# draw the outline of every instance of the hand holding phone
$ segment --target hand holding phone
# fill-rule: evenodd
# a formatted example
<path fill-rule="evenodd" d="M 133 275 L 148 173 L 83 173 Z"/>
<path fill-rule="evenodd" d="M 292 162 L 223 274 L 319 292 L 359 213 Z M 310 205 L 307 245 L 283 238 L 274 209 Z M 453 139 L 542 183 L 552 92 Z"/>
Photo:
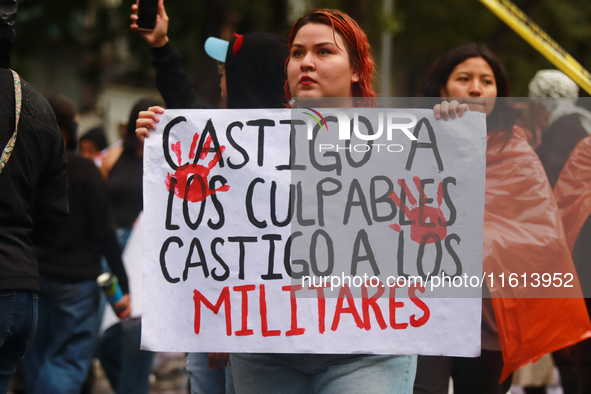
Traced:
<path fill-rule="evenodd" d="M 151 47 L 156 48 L 164 46 L 169 40 L 167 35 L 169 20 L 164 5 L 163 0 L 140 0 L 131 6 L 132 13 L 130 17 L 132 23 L 130 27 L 131 29 L 136 31 Z M 143 3 L 147 1 L 155 1 L 157 6 L 157 12 L 154 24 L 154 27 L 148 26 L 143 22 L 139 22 L 140 16 L 139 3 Z"/>

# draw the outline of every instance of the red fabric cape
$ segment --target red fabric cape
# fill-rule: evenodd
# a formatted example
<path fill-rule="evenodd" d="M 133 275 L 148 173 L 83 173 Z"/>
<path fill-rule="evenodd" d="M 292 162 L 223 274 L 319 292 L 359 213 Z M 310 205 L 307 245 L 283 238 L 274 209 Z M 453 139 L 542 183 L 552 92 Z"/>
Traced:
<path fill-rule="evenodd" d="M 494 287 L 489 283 L 504 361 L 502 381 L 513 371 L 545 354 L 571 345 L 591 336 L 591 326 L 563 229 L 562 222 L 552 190 L 539 159 L 528 143 L 523 129 L 515 127 L 510 140 L 506 142 L 507 133 L 499 133 L 489 139 L 487 150 L 484 231 L 484 271 L 495 275 Z M 532 286 L 532 274 L 540 274 L 540 285 L 543 274 L 561 273 L 562 279 L 567 272 L 573 275 L 572 288 Z M 517 274 L 521 285 L 512 287 L 508 283 L 509 274 Z M 501 273 L 505 273 L 505 286 L 501 288 L 499 280 Z M 526 287 L 523 286 L 523 273 L 527 279 Z"/>
<path fill-rule="evenodd" d="M 564 226 L 569 249 L 572 253 L 573 248 L 579 233 L 584 223 L 591 213 L 591 136 L 581 140 L 573 150 L 558 179 L 554 191 Z"/>

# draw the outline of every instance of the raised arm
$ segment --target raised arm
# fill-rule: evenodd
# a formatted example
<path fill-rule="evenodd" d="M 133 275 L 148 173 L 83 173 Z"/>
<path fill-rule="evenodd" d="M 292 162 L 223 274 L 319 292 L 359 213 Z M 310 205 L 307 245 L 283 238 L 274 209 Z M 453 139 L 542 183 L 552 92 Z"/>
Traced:
<path fill-rule="evenodd" d="M 132 23 L 130 28 L 138 33 L 148 44 L 151 48 L 153 59 L 152 64 L 156 70 L 156 85 L 166 104 L 167 108 L 173 109 L 194 108 L 207 108 L 208 106 L 199 102 L 193 88 L 189 77 L 182 67 L 180 54 L 172 48 L 167 35 L 169 20 L 164 7 L 163 0 L 159 0 L 158 13 L 155 29 L 152 31 L 140 30 L 136 24 L 137 18 L 137 4 L 132 5 L 132 13 L 131 17 Z"/>

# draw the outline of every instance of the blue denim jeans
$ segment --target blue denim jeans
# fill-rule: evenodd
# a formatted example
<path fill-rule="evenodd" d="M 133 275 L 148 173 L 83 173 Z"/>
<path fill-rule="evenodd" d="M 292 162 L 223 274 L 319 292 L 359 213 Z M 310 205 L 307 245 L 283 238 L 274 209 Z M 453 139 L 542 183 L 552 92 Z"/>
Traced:
<path fill-rule="evenodd" d="M 38 318 L 38 296 L 36 292 L 25 290 L 8 290 L 4 291 L 0 291 L 0 394 L 5 394 L 7 390 L 12 374 L 16 371 L 17 362 L 24 356 L 36 331 Z"/>
<path fill-rule="evenodd" d="M 41 393 L 46 394 L 79 394 L 91 364 L 96 344 L 98 321 L 98 312 L 100 289 L 94 280 L 80 282 L 71 284 L 54 281 L 41 276 L 40 281 L 41 291 L 39 301 L 39 330 L 28 352 L 23 361 L 23 365 L 29 394 Z"/>
<path fill-rule="evenodd" d="M 208 353 L 189 353 L 186 358 L 186 368 L 189 373 L 189 377 L 191 386 L 191 394 L 234 394 L 234 387 L 232 373 L 232 369 L 229 367 L 209 370 L 208 365 Z"/>
<path fill-rule="evenodd" d="M 114 391 L 119 394 L 148 394 L 150 389 L 149 376 L 151 371 L 154 352 L 140 350 L 141 328 L 141 319 L 137 318 L 120 322 L 107 329 L 100 340 L 97 350 L 97 355 Z"/>
<path fill-rule="evenodd" d="M 410 356 L 335 354 L 231 354 L 231 360 L 236 394 L 264 394 L 268 393 L 297 394 L 338 394 L 349 393 L 382 394 L 386 393 L 401 394 L 411 394 L 416 371 L 417 356 Z"/>

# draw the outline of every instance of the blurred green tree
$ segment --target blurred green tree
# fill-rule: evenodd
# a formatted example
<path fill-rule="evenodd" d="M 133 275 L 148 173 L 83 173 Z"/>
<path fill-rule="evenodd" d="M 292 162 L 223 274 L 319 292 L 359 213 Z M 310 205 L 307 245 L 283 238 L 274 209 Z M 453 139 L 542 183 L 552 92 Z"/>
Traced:
<path fill-rule="evenodd" d="M 329 7 L 341 9 L 355 18 L 367 33 L 379 64 L 381 34 L 386 30 L 394 33 L 391 70 L 378 70 L 378 75 L 390 74 L 393 96 L 413 96 L 430 66 L 438 56 L 454 46 L 473 41 L 485 43 L 498 55 L 506 67 L 512 82 L 514 95 L 527 95 L 527 84 L 539 68 L 555 68 L 477 0 L 394 0 L 393 15 L 384 15 L 383 0 L 205 0 L 179 2 L 164 0 L 170 20 L 169 35 L 174 47 L 182 53 L 184 66 L 191 76 L 199 97 L 206 102 L 217 103 L 219 96 L 219 82 L 214 61 L 204 53 L 203 44 L 208 35 L 229 39 L 233 32 L 268 31 L 287 36 L 294 12 L 314 7 Z M 94 108 L 99 91 L 110 83 L 139 87 L 154 87 L 154 73 L 150 64 L 151 56 L 147 44 L 129 29 L 132 0 L 20 0 L 18 34 L 14 55 L 15 65 L 27 79 L 46 90 L 57 89 L 67 90 L 74 99 L 79 99 L 82 110 Z M 591 67 L 591 3 L 587 0 L 515 0 L 516 4 L 584 66 Z"/>

